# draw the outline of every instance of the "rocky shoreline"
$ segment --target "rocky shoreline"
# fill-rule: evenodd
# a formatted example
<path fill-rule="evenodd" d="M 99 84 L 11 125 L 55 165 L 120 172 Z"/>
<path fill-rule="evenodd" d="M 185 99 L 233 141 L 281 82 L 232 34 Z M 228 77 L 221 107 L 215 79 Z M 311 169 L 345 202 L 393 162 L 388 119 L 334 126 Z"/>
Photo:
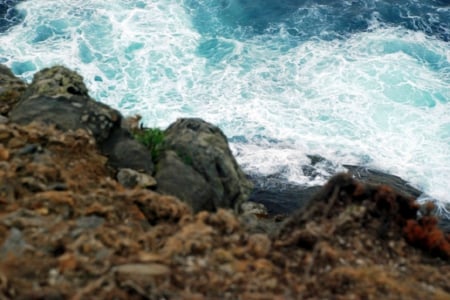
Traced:
<path fill-rule="evenodd" d="M 320 298 L 449 299 L 450 285 L 446 275 L 450 270 L 450 237 L 448 223 L 441 222 L 439 229 L 434 207 L 430 204 L 420 206 L 414 200 L 420 193 L 397 177 L 354 166 L 346 166 L 350 173 L 336 175 L 325 186 L 306 189 L 270 178 L 248 177 L 239 167 L 228 146 L 227 139 L 217 127 L 200 119 L 179 119 L 160 134 L 140 128 L 137 119 L 125 118 L 117 111 L 90 98 L 81 76 L 66 68 L 59 66 L 39 71 L 29 85 L 16 78 L 8 68 L 0 65 L 0 243 L 0 299 L 315 299 Z M 324 158 L 311 157 L 310 171 L 314 173 L 314 163 Z"/>

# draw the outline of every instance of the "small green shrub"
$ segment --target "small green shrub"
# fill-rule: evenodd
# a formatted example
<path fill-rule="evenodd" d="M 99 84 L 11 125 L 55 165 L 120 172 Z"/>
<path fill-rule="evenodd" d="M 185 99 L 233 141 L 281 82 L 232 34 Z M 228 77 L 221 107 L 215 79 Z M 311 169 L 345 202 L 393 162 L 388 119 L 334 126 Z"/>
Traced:
<path fill-rule="evenodd" d="M 162 150 L 162 146 L 164 141 L 164 133 L 161 129 L 157 128 L 146 128 L 138 131 L 134 133 L 134 138 L 145 146 L 150 150 L 152 156 L 152 160 L 155 162 L 158 160 Z"/>

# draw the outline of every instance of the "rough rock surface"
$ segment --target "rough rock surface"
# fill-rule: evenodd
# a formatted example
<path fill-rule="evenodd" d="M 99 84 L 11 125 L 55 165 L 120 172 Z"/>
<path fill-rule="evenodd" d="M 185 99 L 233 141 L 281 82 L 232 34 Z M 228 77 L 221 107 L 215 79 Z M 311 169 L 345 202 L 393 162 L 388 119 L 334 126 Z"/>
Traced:
<path fill-rule="evenodd" d="M 220 208 L 233 208 L 239 212 L 240 206 L 249 196 L 252 188 L 252 184 L 239 167 L 229 148 L 227 139 L 219 128 L 200 119 L 179 119 L 165 130 L 164 134 L 165 138 L 163 149 L 170 152 L 162 156 L 156 169 L 155 177 L 158 183 L 158 191 L 165 193 L 170 193 L 191 204 L 196 211 L 203 209 L 211 210 L 211 207 L 203 207 L 204 203 L 212 206 L 213 210 Z M 184 172 L 191 174 L 191 176 L 184 176 Z M 179 172 L 181 167 L 183 172 Z"/>
<path fill-rule="evenodd" d="M 149 175 L 145 173 L 138 172 L 132 169 L 123 168 L 118 170 L 117 176 L 117 180 L 125 187 L 130 188 L 138 187 L 145 188 L 154 188 L 157 184 L 155 179 Z"/>
<path fill-rule="evenodd" d="M 118 168 L 138 168 L 151 174 L 153 170 L 151 155 L 147 149 L 133 139 L 127 131 L 121 128 L 122 117 L 120 113 L 106 105 L 95 101 L 90 96 L 81 76 L 73 71 L 61 66 L 56 66 L 51 68 L 43 69 L 35 74 L 33 81 L 23 93 L 21 99 L 10 112 L 10 121 L 21 124 L 27 124 L 37 121 L 55 125 L 62 130 L 69 130 L 84 129 L 91 132 L 104 153 L 109 157 L 111 166 Z"/>
<path fill-rule="evenodd" d="M 25 126 L 2 124 L 0 132 L 0 299 L 421 299 L 450 299 L 449 236 L 444 236 L 436 227 L 432 216 L 416 217 L 417 205 L 410 199 L 398 194 L 388 187 L 366 186 L 345 175 L 333 178 L 309 205 L 281 224 L 281 230 L 270 234 L 254 232 L 231 212 L 221 209 L 216 212 L 201 212 L 194 215 L 186 204 L 170 196 L 164 196 L 145 189 L 126 190 L 110 177 L 105 158 L 98 151 L 94 139 L 83 131 L 63 133 L 53 128 L 34 124 Z"/>
<path fill-rule="evenodd" d="M 9 122 L 0 125 L 0 299 L 314 299 L 450 299 L 450 236 L 438 228 L 432 205 L 420 206 L 411 197 L 385 185 L 368 185 L 357 181 L 349 174 L 342 174 L 332 178 L 307 205 L 286 219 L 272 218 L 259 205 L 245 205 L 241 217 L 220 207 L 234 207 L 243 202 L 251 186 L 232 158 L 225 137 L 216 127 L 200 120 L 179 120 L 167 130 L 166 150 L 162 153 L 157 172 L 168 190 L 184 191 L 192 202 L 183 201 L 136 186 L 130 191 L 114 179 L 116 175 L 107 164 L 106 149 L 126 156 L 126 151 L 117 144 L 130 135 L 121 126 L 119 113 L 109 131 L 95 133 L 90 127 L 64 128 L 53 121 L 21 125 Z M 43 84 L 32 88 L 23 96 L 22 101 L 45 99 L 42 103 L 50 109 L 46 101 L 63 100 L 66 106 L 88 95 L 76 74 L 65 74 L 64 70 L 53 70 L 52 76 L 36 75 Z M 132 183 L 140 174 L 121 169 L 117 178 Z M 214 212 L 204 211 L 194 214 L 186 202 L 192 205 L 211 205 Z M 176 170 L 190 176 L 180 177 Z M 46 94 L 49 89 L 57 93 Z"/>
<path fill-rule="evenodd" d="M 19 100 L 22 94 L 25 90 L 27 86 L 23 81 L 15 77 L 13 73 L 5 66 L 0 64 L 0 115 L 7 115 L 10 110 Z"/>

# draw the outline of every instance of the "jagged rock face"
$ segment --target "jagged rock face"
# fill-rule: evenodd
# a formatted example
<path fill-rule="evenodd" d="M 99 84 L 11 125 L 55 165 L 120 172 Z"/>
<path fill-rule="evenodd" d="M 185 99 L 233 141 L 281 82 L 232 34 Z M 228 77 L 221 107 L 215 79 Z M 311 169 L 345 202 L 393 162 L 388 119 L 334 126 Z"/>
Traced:
<path fill-rule="evenodd" d="M 89 98 L 88 90 L 83 81 L 83 77 L 75 72 L 62 66 L 54 66 L 56 67 L 46 68 L 36 73 L 31 84 L 24 94 L 25 99 L 43 96 L 56 97 L 64 97 L 69 98 L 74 95 L 83 96 Z"/>
<path fill-rule="evenodd" d="M 131 168 L 151 174 L 154 170 L 150 152 L 142 145 L 133 139 L 130 134 L 121 128 L 122 116 L 118 111 L 104 104 L 97 102 L 88 95 L 88 91 L 81 76 L 75 72 L 61 66 L 56 66 L 51 68 L 44 69 L 34 75 L 33 81 L 23 94 L 20 101 L 10 112 L 10 118 L 12 122 L 20 124 L 28 124 L 35 121 L 39 121 L 50 124 L 55 124 L 58 129 L 67 130 L 85 129 L 92 134 L 103 152 L 108 156 L 110 165 L 115 168 Z"/>
<path fill-rule="evenodd" d="M 238 165 L 231 152 L 226 138 L 219 128 L 199 119 L 179 119 L 165 131 L 164 147 L 166 154 L 162 156 L 158 164 L 155 178 L 158 183 L 158 192 L 170 193 L 191 204 L 195 211 L 221 208 L 233 208 L 239 211 L 241 205 L 249 196 L 253 185 L 246 177 Z M 186 176 L 184 172 L 180 172 L 180 168 L 188 172 L 191 176 Z M 193 193 L 194 190 L 203 192 L 199 193 Z M 167 151 L 172 151 L 168 155 Z"/>
<path fill-rule="evenodd" d="M 11 109 L 19 100 L 22 94 L 26 88 L 26 84 L 22 81 L 14 76 L 14 74 L 5 66 L 0 64 L 0 114 L 6 115 Z"/>
<path fill-rule="evenodd" d="M 36 121 L 54 124 L 62 130 L 85 129 L 92 133 L 97 142 L 102 142 L 108 138 L 110 131 L 116 124 L 120 124 L 120 113 L 104 104 L 95 101 L 89 97 L 86 87 L 81 76 L 65 67 L 58 66 L 53 68 L 44 69 L 35 75 L 31 84 L 24 93 L 19 103 L 14 107 L 10 113 L 11 121 L 20 124 L 26 124 Z"/>

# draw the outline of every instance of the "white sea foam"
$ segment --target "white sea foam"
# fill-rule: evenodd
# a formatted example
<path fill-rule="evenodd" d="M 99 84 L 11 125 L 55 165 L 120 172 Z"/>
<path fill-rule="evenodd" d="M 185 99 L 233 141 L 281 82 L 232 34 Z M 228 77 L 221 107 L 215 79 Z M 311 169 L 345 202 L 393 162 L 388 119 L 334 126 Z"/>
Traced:
<path fill-rule="evenodd" d="M 304 175 L 301 166 L 309 161 L 305 154 L 319 154 L 339 164 L 362 164 L 398 175 L 437 199 L 449 202 L 448 183 L 450 171 L 450 49 L 447 43 L 406 29 L 375 26 L 366 32 L 354 33 L 350 38 L 326 41 L 310 40 L 291 47 L 285 45 L 287 33 L 282 30 L 275 36 L 261 35 L 239 40 L 224 37 L 200 35 L 193 26 L 189 10 L 184 8 L 180 1 L 157 0 L 108 2 L 93 0 L 85 2 L 82 9 L 65 2 L 41 0 L 23 2 L 20 7 L 28 12 L 25 22 L 0 36 L 0 59 L 29 81 L 38 69 L 55 64 L 63 64 L 75 69 L 84 76 L 93 97 L 118 108 L 126 114 L 140 113 L 148 126 L 165 127 L 179 117 L 201 117 L 220 126 L 231 139 L 231 146 L 246 171 L 270 174 L 282 172 L 286 179 L 303 184 L 316 184 L 325 180 L 327 174 L 312 180 Z"/>

